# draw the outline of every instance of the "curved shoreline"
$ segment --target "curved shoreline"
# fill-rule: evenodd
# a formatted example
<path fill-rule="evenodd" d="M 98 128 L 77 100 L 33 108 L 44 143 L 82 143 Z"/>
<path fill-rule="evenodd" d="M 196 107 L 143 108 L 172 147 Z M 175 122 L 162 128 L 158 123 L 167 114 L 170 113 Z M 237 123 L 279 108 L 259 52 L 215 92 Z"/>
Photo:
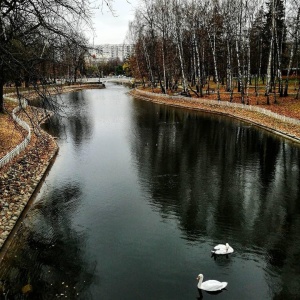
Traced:
<path fill-rule="evenodd" d="M 59 150 L 59 148 L 54 138 L 44 130 L 40 129 L 40 137 L 35 136 L 21 153 L 0 169 L 0 189 L 1 193 L 0 210 L 0 261 L 3 259 L 13 237 L 16 233 L 34 198 L 42 185 L 43 181 L 47 175 L 48 171 L 54 162 Z M 82 84 L 77 86 L 66 86 L 61 93 L 66 93 L 84 89 L 103 88 L 103 85 L 87 85 Z M 48 118 L 43 117 L 40 121 L 39 125 Z"/>
<path fill-rule="evenodd" d="M 9 234 L 4 241 L 2 245 L 0 245 L 0 263 L 4 258 L 6 253 L 9 249 L 14 237 L 17 233 L 20 227 L 23 223 L 23 219 L 24 219 L 28 211 L 33 203 L 35 198 L 39 192 L 51 168 L 54 163 L 59 151 L 59 150 L 58 146 L 57 149 L 53 151 L 51 156 L 48 161 L 48 164 L 45 165 L 43 173 L 41 174 L 41 178 L 36 178 L 36 182 L 33 186 L 32 194 L 28 197 L 28 200 L 24 199 L 25 205 L 23 209 L 20 213 L 16 222 L 10 231 Z"/>
<path fill-rule="evenodd" d="M 44 131 L 41 137 L 35 141 L 10 163 L 8 167 L 4 167 L 0 172 L 0 190 L 2 191 L 0 207 L 0 262 L 9 248 L 10 243 L 17 231 L 33 200 L 43 183 L 49 170 L 54 162 L 59 149 L 58 145 L 53 137 Z M 263 116 L 256 112 L 246 111 L 236 108 L 223 107 L 216 105 L 202 104 L 190 98 L 188 102 L 182 97 L 176 97 L 177 100 L 165 97 L 160 97 L 156 94 L 145 96 L 140 90 L 135 89 L 128 92 L 134 97 L 146 101 L 150 101 L 159 104 L 223 115 L 241 120 L 262 128 L 289 139 L 300 145 L 300 126 L 295 124 L 298 134 L 294 135 L 290 133 L 288 129 L 291 125 L 267 116 Z M 88 88 L 86 86 L 78 86 L 74 87 L 70 86 L 63 92 L 70 92 L 76 90 Z"/>
<path fill-rule="evenodd" d="M 226 106 L 226 107 L 216 104 L 204 103 L 200 103 L 196 100 L 192 98 L 180 97 L 166 97 L 166 95 L 161 96 L 158 94 L 146 92 L 146 93 L 138 89 L 134 89 L 129 92 L 129 94 L 138 99 L 146 101 L 150 101 L 154 103 L 187 109 L 222 115 L 240 120 L 249 123 L 283 137 L 288 139 L 300 145 L 300 125 L 292 124 L 279 120 L 267 115 L 253 111 L 240 109 L 240 108 Z"/>
<path fill-rule="evenodd" d="M 0 223 L 0 259 L 2 259 L 8 247 L 11 237 L 15 234 L 19 224 L 22 220 L 32 202 L 31 200 L 36 193 L 42 180 L 46 175 L 50 165 L 52 164 L 57 154 L 59 149 L 57 144 L 53 137 L 44 131 L 41 131 L 41 136 L 34 138 L 24 150 L 1 170 L 0 177 L 1 202 Z"/>

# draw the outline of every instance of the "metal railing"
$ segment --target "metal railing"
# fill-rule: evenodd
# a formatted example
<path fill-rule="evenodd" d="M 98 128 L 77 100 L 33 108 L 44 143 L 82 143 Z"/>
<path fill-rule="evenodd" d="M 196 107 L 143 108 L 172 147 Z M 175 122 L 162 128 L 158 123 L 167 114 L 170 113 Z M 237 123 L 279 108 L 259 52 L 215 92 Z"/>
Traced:
<path fill-rule="evenodd" d="M 29 143 L 31 139 L 31 130 L 29 125 L 15 115 L 22 109 L 26 108 L 27 104 L 27 100 L 22 100 L 19 105 L 19 106 L 13 109 L 12 114 L 13 120 L 15 121 L 28 132 L 28 134 L 23 141 L 12 150 L 5 155 L 5 156 L 0 159 L 0 168 L 1 168 L 6 164 L 9 162 L 22 151 L 26 148 Z M 5 96 L 4 94 L 4 99 L 16 102 L 20 101 L 14 98 L 8 97 L 7 93 Z"/>

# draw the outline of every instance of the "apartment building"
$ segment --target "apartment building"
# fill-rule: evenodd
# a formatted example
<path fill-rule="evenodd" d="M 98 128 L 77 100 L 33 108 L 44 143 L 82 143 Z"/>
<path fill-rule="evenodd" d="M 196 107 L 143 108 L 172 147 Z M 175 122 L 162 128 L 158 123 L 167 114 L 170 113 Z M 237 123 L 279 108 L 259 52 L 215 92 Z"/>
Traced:
<path fill-rule="evenodd" d="M 122 61 L 123 61 L 132 53 L 133 49 L 133 45 L 125 44 L 102 44 L 100 45 L 95 45 L 90 52 L 90 63 L 92 64 L 94 63 L 105 62 L 112 59 L 118 58 Z"/>

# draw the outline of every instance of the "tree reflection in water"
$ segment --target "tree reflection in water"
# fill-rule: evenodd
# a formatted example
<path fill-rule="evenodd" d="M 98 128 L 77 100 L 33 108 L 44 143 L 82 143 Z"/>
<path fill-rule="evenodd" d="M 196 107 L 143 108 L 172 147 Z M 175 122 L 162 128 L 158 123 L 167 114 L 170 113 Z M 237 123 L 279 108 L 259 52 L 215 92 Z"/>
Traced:
<path fill-rule="evenodd" d="M 62 99 L 60 99 L 62 108 L 64 108 L 61 113 L 56 115 L 49 120 L 42 127 L 53 136 L 62 139 L 70 138 L 75 147 L 79 150 L 83 140 L 88 140 L 93 132 L 93 125 L 92 120 L 88 111 L 89 107 L 86 103 L 86 97 L 82 96 L 84 91 L 74 92 L 67 94 L 63 95 Z"/>
<path fill-rule="evenodd" d="M 213 116 L 156 105 L 143 104 L 135 102 L 137 112 L 133 133 L 136 138 L 132 146 L 143 188 L 152 195 L 151 200 L 154 209 L 159 211 L 163 218 L 177 218 L 183 234 L 183 238 L 191 242 L 210 239 L 218 241 L 234 241 L 237 252 L 258 251 L 267 257 L 269 272 L 281 272 L 285 295 L 300 294 L 300 269 L 294 267 L 298 265 L 300 238 L 299 233 L 300 197 L 300 182 L 299 149 L 287 141 L 237 121 L 229 120 L 220 116 Z"/>
<path fill-rule="evenodd" d="M 213 276 L 212 272 L 223 272 L 229 283 L 229 290 L 217 296 L 223 299 L 234 299 L 238 293 L 251 299 L 280 297 L 290 299 L 300 294 L 298 259 L 300 246 L 299 236 L 300 212 L 300 160 L 299 149 L 288 142 L 241 122 L 214 116 L 137 101 L 123 95 L 124 89 L 101 90 L 101 103 L 99 104 L 100 93 L 85 91 L 88 101 L 70 95 L 66 98 L 72 111 L 68 118 L 58 120 L 60 130 L 54 135 L 61 138 L 61 154 L 47 184 L 43 186 L 42 200 L 46 202 L 37 204 L 26 219 L 5 261 L 0 265 L 1 277 L 11 283 L 11 297 L 22 298 L 21 289 L 29 280 L 33 287 L 32 299 L 54 299 L 57 293 L 69 292 L 68 298 L 73 298 L 78 291 L 82 299 L 110 298 L 139 299 L 142 295 L 149 299 L 182 299 L 197 297 L 197 291 L 192 279 L 195 268 Z M 211 246 L 218 242 L 227 242 L 235 247 L 235 255 L 214 260 L 210 255 Z M 133 290 L 132 285 L 137 284 L 143 288 Z M 75 292 L 68 289 L 76 286 Z M 120 285 L 115 289 L 116 280 Z M 60 122 L 66 126 L 62 130 Z"/>
<path fill-rule="evenodd" d="M 85 233 L 77 232 L 72 228 L 71 220 L 71 215 L 80 203 L 77 202 L 81 195 L 80 184 L 75 184 L 72 186 L 65 186 L 54 191 L 50 196 L 51 202 L 46 205 L 40 203 L 31 209 L 24 222 L 18 232 L 23 234 L 15 237 L 5 258 L 5 261 L 0 268 L 0 278 L 6 282 L 5 292 L 8 292 L 7 297 L 0 295 L 0 299 L 23 299 L 21 290 L 23 286 L 29 283 L 33 288 L 29 299 L 54 299 L 62 296 L 70 299 L 74 299 L 83 294 L 88 286 L 95 280 L 93 273 L 95 266 L 87 262 L 83 261 L 81 254 L 81 248 L 86 238 Z M 4 267 L 9 264 L 9 269 Z M 85 299 L 88 299 L 88 295 L 85 295 Z"/>

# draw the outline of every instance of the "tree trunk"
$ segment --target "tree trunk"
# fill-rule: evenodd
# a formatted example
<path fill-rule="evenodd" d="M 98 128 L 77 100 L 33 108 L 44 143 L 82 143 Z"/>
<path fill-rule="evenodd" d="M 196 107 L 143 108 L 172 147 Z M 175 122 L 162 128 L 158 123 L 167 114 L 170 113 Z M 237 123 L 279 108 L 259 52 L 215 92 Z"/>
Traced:
<path fill-rule="evenodd" d="M 4 100 L 3 96 L 4 92 L 3 86 L 4 88 L 4 77 L 3 79 L 4 71 L 2 66 L 0 69 L 0 113 L 4 113 Z"/>
<path fill-rule="evenodd" d="M 214 69 L 215 81 L 217 85 L 217 98 L 219 102 L 220 100 L 220 88 L 218 74 L 217 64 L 216 57 L 216 49 L 215 40 L 216 36 L 217 35 L 213 34 L 213 41 L 211 38 L 211 33 L 210 35 L 209 30 L 208 28 L 208 33 L 210 45 L 212 50 L 213 57 Z"/>
<path fill-rule="evenodd" d="M 269 100 L 270 92 L 271 77 L 272 59 L 273 48 L 274 38 L 275 23 L 274 4 L 274 0 L 272 2 L 272 19 L 271 36 L 269 53 L 267 70 L 266 89 L 265 94 L 267 97 L 267 103 L 269 106 L 270 102 Z"/>
<path fill-rule="evenodd" d="M 284 95 L 284 96 L 288 96 L 288 88 L 289 76 L 291 68 L 292 62 L 294 55 L 294 51 L 295 43 L 293 43 L 293 44 L 290 55 L 288 66 L 285 82 Z"/>
<path fill-rule="evenodd" d="M 201 71 L 200 58 L 199 50 L 198 48 L 198 44 L 196 40 L 195 41 L 196 58 L 197 64 L 197 76 L 198 80 L 197 78 L 198 85 L 200 96 L 201 97 L 203 97 L 203 87 Z"/>
<path fill-rule="evenodd" d="M 185 74 L 184 69 L 183 55 L 182 44 L 182 43 L 179 32 L 178 34 L 177 32 L 177 44 L 179 55 L 180 64 L 182 76 L 183 93 L 188 91 L 187 86 Z"/>
<path fill-rule="evenodd" d="M 165 59 L 164 39 L 163 37 L 162 52 L 162 56 L 163 68 L 163 72 L 164 86 L 163 93 L 166 94 L 167 90 L 167 83 L 166 74 Z"/>
<path fill-rule="evenodd" d="M 247 40 L 247 54 L 248 58 L 247 63 L 247 73 L 246 90 L 246 100 L 247 98 L 246 104 L 248 105 L 250 104 L 249 97 L 249 89 L 250 81 L 251 63 L 251 59 L 250 42 L 250 38 L 248 35 Z"/>
<path fill-rule="evenodd" d="M 153 91 L 154 85 L 154 79 L 151 67 L 150 59 L 149 56 L 146 45 L 145 46 L 145 41 L 143 37 L 142 37 L 144 52 L 145 50 L 145 55 L 148 69 L 149 75 L 150 73 L 151 87 Z"/>
<path fill-rule="evenodd" d="M 228 53 L 227 58 L 227 67 L 226 78 L 227 76 L 226 83 L 226 91 L 228 92 L 232 92 L 233 88 L 232 85 L 232 81 L 231 62 L 231 53 L 229 41 L 227 39 L 227 49 Z"/>
<path fill-rule="evenodd" d="M 243 83 L 241 70 L 240 57 L 239 42 L 237 38 L 236 43 L 236 50 L 238 73 L 238 89 L 240 93 L 241 91 L 241 101 L 244 105 L 244 88 Z"/>
<path fill-rule="evenodd" d="M 297 43 L 297 39 L 299 27 L 300 11 L 300 7 L 298 10 L 296 22 L 293 37 L 294 35 L 295 39 L 292 46 L 290 55 L 289 60 L 288 66 L 287 73 L 285 81 L 284 96 L 288 96 L 288 85 L 290 72 L 295 51 Z"/>
<path fill-rule="evenodd" d="M 277 56 L 277 71 L 276 73 L 275 63 L 274 61 L 275 77 L 275 81 L 276 79 L 276 75 L 278 79 L 278 85 L 279 83 L 278 89 L 279 87 L 279 94 L 281 98 L 283 95 L 282 77 L 281 70 L 281 54 L 282 50 L 281 48 L 280 50 L 278 37 L 277 30 L 275 30 L 275 37 Z M 276 95 L 276 91 L 275 87 L 276 83 L 274 83 L 274 91 Z M 277 103 L 277 99 L 275 95 L 274 103 Z"/>
<path fill-rule="evenodd" d="M 259 54 L 259 62 L 258 77 L 258 83 L 261 78 L 263 80 L 263 84 L 264 84 L 264 80 L 262 74 L 261 75 L 262 63 L 262 39 L 260 39 Z"/>

